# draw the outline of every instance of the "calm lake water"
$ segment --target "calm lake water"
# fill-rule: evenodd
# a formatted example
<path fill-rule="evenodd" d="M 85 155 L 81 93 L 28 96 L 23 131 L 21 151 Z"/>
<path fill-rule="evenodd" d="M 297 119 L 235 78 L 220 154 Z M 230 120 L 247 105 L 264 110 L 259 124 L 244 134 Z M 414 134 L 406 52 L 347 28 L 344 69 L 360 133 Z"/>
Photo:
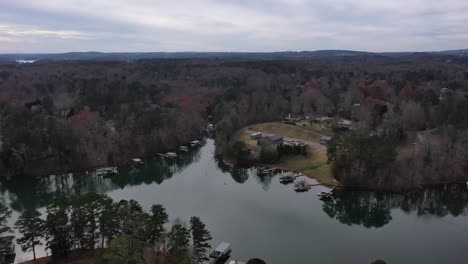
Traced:
<path fill-rule="evenodd" d="M 147 211 L 152 204 L 160 203 L 165 206 L 173 221 L 176 217 L 187 222 L 191 216 L 200 216 L 213 236 L 212 247 L 223 241 L 231 242 L 233 251 L 232 258 L 242 260 L 258 256 L 270 264 L 297 263 L 367 263 L 380 258 L 392 263 L 468 263 L 468 191 L 461 186 L 453 186 L 422 192 L 416 192 L 403 195 L 365 192 L 338 192 L 327 202 L 320 201 L 315 194 L 327 188 L 319 186 L 305 193 L 295 193 L 292 185 L 279 184 L 279 175 L 262 178 L 257 176 L 254 169 L 236 168 L 230 171 L 214 158 L 214 142 L 210 139 L 198 150 L 184 155 L 173 163 L 161 162 L 148 163 L 145 168 L 138 172 L 121 170 L 121 174 L 110 179 L 87 176 L 58 176 L 36 181 L 19 180 L 0 186 L 3 202 L 13 210 L 13 218 L 9 221 L 13 224 L 21 210 L 32 207 L 45 211 L 45 207 L 54 195 L 71 195 L 93 191 L 106 193 L 115 200 L 126 199 L 136 199 Z M 30 260 L 33 254 L 25 253 L 17 246 L 17 261 Z M 41 248 L 39 255 L 45 256 L 46 252 Z"/>

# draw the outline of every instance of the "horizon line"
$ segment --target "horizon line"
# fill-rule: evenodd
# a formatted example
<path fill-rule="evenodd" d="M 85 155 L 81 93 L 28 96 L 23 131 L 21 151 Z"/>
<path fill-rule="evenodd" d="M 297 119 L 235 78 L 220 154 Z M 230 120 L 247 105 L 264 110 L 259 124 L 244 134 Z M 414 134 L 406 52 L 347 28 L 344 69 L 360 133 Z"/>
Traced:
<path fill-rule="evenodd" d="M 7 53 L 0 52 L 0 55 L 52 55 L 56 54 L 79 53 L 92 53 L 113 54 L 136 53 L 134 54 L 155 53 L 247 53 L 262 53 L 266 54 L 271 53 L 296 53 L 309 52 L 332 51 L 346 51 L 351 52 L 374 53 L 378 54 L 385 53 L 432 53 L 452 51 L 461 51 L 464 53 L 468 48 L 459 48 L 461 49 L 438 50 L 409 51 L 368 51 L 362 50 L 340 49 L 329 49 L 307 50 L 294 50 L 272 51 L 92 51 L 94 50 L 86 51 L 77 51 L 55 52 L 5 52 Z"/>

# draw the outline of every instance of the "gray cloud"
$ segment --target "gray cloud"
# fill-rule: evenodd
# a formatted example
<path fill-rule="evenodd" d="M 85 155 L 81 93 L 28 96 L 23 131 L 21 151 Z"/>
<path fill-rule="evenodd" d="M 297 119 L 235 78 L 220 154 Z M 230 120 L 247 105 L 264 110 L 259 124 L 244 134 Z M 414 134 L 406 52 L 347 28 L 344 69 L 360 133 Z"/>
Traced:
<path fill-rule="evenodd" d="M 84 1 L 76 0 L 1 0 L 0 5 L 0 52 L 57 52 L 95 50 L 102 51 L 267 51 L 290 50 L 346 49 L 381 51 L 434 50 L 465 48 L 468 43 L 468 1 L 462 0 L 396 0 L 392 1 L 358 0 L 269 0 L 248 1 L 244 0 L 183 0 L 175 1 L 141 0 L 137 1 L 117 0 Z"/>

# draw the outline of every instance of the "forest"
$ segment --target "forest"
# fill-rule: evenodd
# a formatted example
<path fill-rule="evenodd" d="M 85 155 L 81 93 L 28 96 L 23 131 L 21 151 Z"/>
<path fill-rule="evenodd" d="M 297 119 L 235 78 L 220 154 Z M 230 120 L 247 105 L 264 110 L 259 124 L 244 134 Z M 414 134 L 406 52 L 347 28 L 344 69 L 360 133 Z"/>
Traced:
<path fill-rule="evenodd" d="M 51 262 L 56 263 L 64 259 L 72 259 L 87 253 L 93 263 L 156 263 L 181 264 L 204 263 L 208 258 L 208 251 L 211 247 L 211 235 L 199 217 L 190 217 L 189 225 L 177 218 L 167 231 L 169 219 L 168 214 L 163 206 L 158 204 L 151 206 L 150 212 L 145 212 L 137 201 L 131 200 L 122 200 L 116 203 L 106 194 L 89 193 L 84 195 L 63 199 L 57 199 L 47 206 L 45 218 L 37 209 L 28 209 L 23 211 L 16 222 L 15 227 L 20 235 L 16 240 L 23 251 L 31 251 L 36 261 L 36 247 L 45 244 L 46 249 L 51 252 Z M 12 232 L 12 228 L 6 225 L 12 211 L 0 203 L 0 235 L 4 236 Z M 0 245 L 3 250 L 8 245 Z"/>
<path fill-rule="evenodd" d="M 231 150 L 230 139 L 237 129 L 259 122 L 281 120 L 286 116 L 326 116 L 350 119 L 356 124 L 352 131 L 337 133 L 329 147 L 329 162 L 333 164 L 335 178 L 351 187 L 360 188 L 402 190 L 434 184 L 467 181 L 468 175 L 468 59 L 464 57 L 429 54 L 410 54 L 406 56 L 361 55 L 345 57 L 261 59 L 247 58 L 151 59 L 130 61 L 40 61 L 30 64 L 18 64 L 7 62 L 0 64 L 0 173 L 5 180 L 15 177 L 36 177 L 59 172 L 84 170 L 105 165 L 125 165 L 131 157 L 152 157 L 158 152 L 169 151 L 203 134 L 209 122 L 215 126 L 216 155 Z"/>

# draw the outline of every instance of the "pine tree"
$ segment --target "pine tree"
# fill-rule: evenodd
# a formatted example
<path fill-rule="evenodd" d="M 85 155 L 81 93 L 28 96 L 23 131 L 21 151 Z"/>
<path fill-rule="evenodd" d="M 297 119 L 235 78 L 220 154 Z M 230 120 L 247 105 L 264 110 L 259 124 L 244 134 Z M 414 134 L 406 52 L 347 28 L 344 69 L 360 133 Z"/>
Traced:
<path fill-rule="evenodd" d="M 101 236 L 101 247 L 104 248 L 105 239 L 110 242 L 118 232 L 118 219 L 116 216 L 117 210 L 116 206 L 113 202 L 112 198 L 106 195 L 103 195 L 100 201 L 101 213 L 98 220 L 99 224 L 99 232 Z"/>
<path fill-rule="evenodd" d="M 9 219 L 11 216 L 12 211 L 5 206 L 5 205 L 0 203 L 0 236 L 3 236 L 4 233 L 9 233 L 12 231 L 10 227 L 7 226 L 8 217 Z"/>
<path fill-rule="evenodd" d="M 41 219 L 41 214 L 39 211 L 32 209 L 28 209 L 23 212 L 19 217 L 15 224 L 15 226 L 18 230 L 23 236 L 16 241 L 21 245 L 21 247 L 24 252 L 31 250 L 33 253 L 34 261 L 36 258 L 35 247 L 38 245 L 42 245 L 40 238 L 43 236 L 44 220 Z"/>
<path fill-rule="evenodd" d="M 190 235 L 189 231 L 184 225 L 180 224 L 174 224 L 171 229 L 171 231 L 169 234 L 169 251 L 170 255 L 168 261 L 170 264 L 174 264 L 191 263 L 187 253 L 189 245 Z"/>
<path fill-rule="evenodd" d="M 47 207 L 47 216 L 45 226 L 46 231 L 47 249 L 50 249 L 54 258 L 67 258 L 71 250 L 72 245 L 71 240 L 71 231 L 69 223 L 68 210 L 66 205 L 64 201 L 55 201 Z"/>
<path fill-rule="evenodd" d="M 168 221 L 168 215 L 165 209 L 162 205 L 156 204 L 158 205 L 153 205 L 151 208 L 151 214 L 148 220 L 147 227 L 148 225 L 148 242 L 152 245 L 156 245 L 161 239 L 164 234 L 165 228 L 164 230 L 164 226 Z M 159 251 L 159 246 L 158 249 Z"/>
<path fill-rule="evenodd" d="M 190 220 L 191 227 L 190 230 L 192 235 L 193 245 L 193 263 L 198 264 L 202 263 L 210 259 L 207 256 L 207 252 L 210 247 L 210 242 L 212 238 L 209 232 L 206 228 L 204 223 L 197 217 L 193 216 Z"/>
<path fill-rule="evenodd" d="M 12 211 L 5 206 L 4 204 L 0 203 L 0 237 L 3 237 L 5 233 L 10 233 L 12 232 L 11 227 L 7 226 L 7 222 L 8 220 L 11 216 Z M 9 241 L 2 239 L 0 239 L 0 250 L 4 251 L 4 249 L 10 246 Z"/>

